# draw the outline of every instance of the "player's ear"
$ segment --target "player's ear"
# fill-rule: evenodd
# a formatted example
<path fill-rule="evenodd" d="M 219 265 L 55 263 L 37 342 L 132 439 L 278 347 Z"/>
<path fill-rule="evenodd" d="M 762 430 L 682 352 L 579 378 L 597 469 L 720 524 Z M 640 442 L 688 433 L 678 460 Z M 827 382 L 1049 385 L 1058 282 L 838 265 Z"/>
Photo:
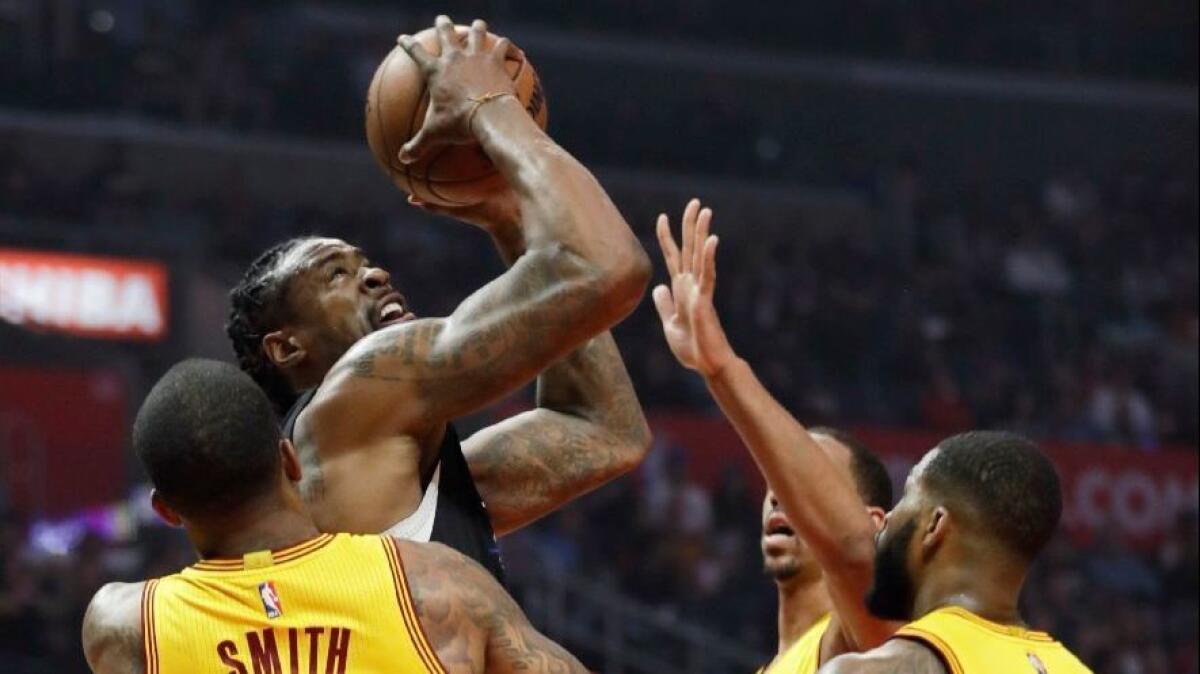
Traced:
<path fill-rule="evenodd" d="M 948 509 L 941 504 L 932 508 L 926 517 L 921 532 L 921 547 L 924 555 L 927 559 L 943 544 L 952 524 L 952 517 Z"/>
<path fill-rule="evenodd" d="M 282 330 L 278 330 L 267 334 L 263 337 L 263 347 L 268 357 L 277 367 L 284 369 L 298 365 L 303 359 L 306 354 L 306 350 L 296 338 Z"/>
<path fill-rule="evenodd" d="M 293 443 L 287 437 L 280 440 L 279 446 L 284 473 L 289 480 L 294 483 L 300 482 L 302 475 L 302 467 Z"/>
<path fill-rule="evenodd" d="M 173 527 L 178 527 L 182 526 L 182 519 L 162 498 L 156 489 L 151 491 L 151 504 L 152 508 L 161 520 Z"/>
<path fill-rule="evenodd" d="M 886 519 L 887 514 L 885 510 L 876 506 L 871 506 L 867 508 L 867 512 L 874 526 L 876 532 L 880 531 L 883 527 Z"/>

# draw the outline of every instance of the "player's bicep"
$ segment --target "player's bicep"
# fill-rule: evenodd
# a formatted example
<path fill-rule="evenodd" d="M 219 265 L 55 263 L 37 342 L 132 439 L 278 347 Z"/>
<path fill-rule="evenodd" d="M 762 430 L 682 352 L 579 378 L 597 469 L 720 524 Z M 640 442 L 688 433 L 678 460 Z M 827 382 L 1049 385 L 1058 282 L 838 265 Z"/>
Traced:
<path fill-rule="evenodd" d="M 580 257 L 557 247 L 527 253 L 509 271 L 469 296 L 448 318 L 418 320 L 380 330 L 359 341 L 332 369 L 313 404 L 320 404 L 327 399 L 352 399 L 376 413 L 415 417 L 409 421 L 431 425 L 471 413 L 526 384 L 541 371 L 618 318 L 603 303 L 606 279 Z"/>
<path fill-rule="evenodd" d="M 819 674 L 949 674 L 939 657 L 927 647 L 907 639 L 893 639 L 876 649 L 862 654 L 850 654 L 837 657 L 820 669 Z"/>

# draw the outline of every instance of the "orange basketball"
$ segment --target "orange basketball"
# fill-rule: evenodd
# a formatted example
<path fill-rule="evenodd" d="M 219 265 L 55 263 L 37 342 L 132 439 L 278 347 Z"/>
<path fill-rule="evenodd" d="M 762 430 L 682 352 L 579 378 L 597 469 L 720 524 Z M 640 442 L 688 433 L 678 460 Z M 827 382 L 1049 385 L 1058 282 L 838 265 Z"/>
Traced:
<path fill-rule="evenodd" d="M 419 67 L 400 46 L 396 46 L 380 64 L 369 87 L 365 116 L 367 139 L 377 162 L 401 189 L 427 202 L 451 206 L 471 205 L 480 202 L 503 185 L 503 179 L 479 145 L 453 145 L 436 149 L 418 162 L 406 165 L 399 162 L 398 151 L 422 126 L 428 105 L 428 96 Z M 544 129 L 547 122 L 547 108 L 541 84 L 533 67 L 520 53 L 507 57 L 506 67 L 514 82 L 516 95 L 534 120 Z M 414 37 L 431 55 L 440 55 L 440 44 L 433 28 L 417 33 Z M 483 45 L 490 48 L 499 37 L 489 33 Z M 458 33 L 465 38 L 469 27 L 456 26 Z"/>

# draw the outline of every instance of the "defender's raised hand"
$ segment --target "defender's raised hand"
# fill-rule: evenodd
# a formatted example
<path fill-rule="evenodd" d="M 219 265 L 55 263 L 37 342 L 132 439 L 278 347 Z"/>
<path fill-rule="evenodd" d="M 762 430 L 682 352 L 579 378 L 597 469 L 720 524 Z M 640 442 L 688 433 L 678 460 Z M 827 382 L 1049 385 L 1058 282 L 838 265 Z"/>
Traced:
<path fill-rule="evenodd" d="M 471 120 L 478 107 L 498 98 L 514 94 L 515 86 L 505 67 L 506 56 L 515 48 L 508 39 L 502 38 L 487 47 L 487 24 L 481 20 L 474 20 L 464 42 L 449 17 L 441 14 L 435 21 L 440 53 L 436 56 L 429 53 L 412 35 L 400 35 L 398 43 L 420 67 L 426 78 L 430 102 L 422 128 L 400 151 L 400 161 L 407 163 L 417 161 L 430 147 L 440 144 L 464 144 L 476 141 L 470 128 Z"/>
<path fill-rule="evenodd" d="M 716 276 L 715 259 L 718 242 L 717 236 L 708 234 L 713 211 L 702 207 L 699 199 L 692 199 L 686 206 L 682 220 L 682 250 L 676 243 L 671 232 L 668 217 L 660 213 L 657 223 L 657 235 L 671 280 L 669 285 L 658 285 L 653 292 L 653 299 L 663 325 L 663 331 L 671 351 L 683 366 L 697 371 L 707 378 L 715 375 L 736 358 L 717 317 L 713 303 Z"/>

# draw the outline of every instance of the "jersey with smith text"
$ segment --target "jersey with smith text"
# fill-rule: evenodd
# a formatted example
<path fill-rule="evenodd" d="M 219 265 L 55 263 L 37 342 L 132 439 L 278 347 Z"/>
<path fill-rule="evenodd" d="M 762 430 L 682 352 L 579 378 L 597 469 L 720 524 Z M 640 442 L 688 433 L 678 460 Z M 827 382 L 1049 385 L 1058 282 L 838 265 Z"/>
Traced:
<path fill-rule="evenodd" d="M 173 575 L 146 582 L 142 597 L 143 643 L 146 674 L 225 674 L 274 673 L 379 674 L 401 672 L 408 674 L 446 674 L 419 624 L 397 545 L 391 537 L 324 534 L 282 550 L 250 553 L 239 559 L 206 559 Z"/>

